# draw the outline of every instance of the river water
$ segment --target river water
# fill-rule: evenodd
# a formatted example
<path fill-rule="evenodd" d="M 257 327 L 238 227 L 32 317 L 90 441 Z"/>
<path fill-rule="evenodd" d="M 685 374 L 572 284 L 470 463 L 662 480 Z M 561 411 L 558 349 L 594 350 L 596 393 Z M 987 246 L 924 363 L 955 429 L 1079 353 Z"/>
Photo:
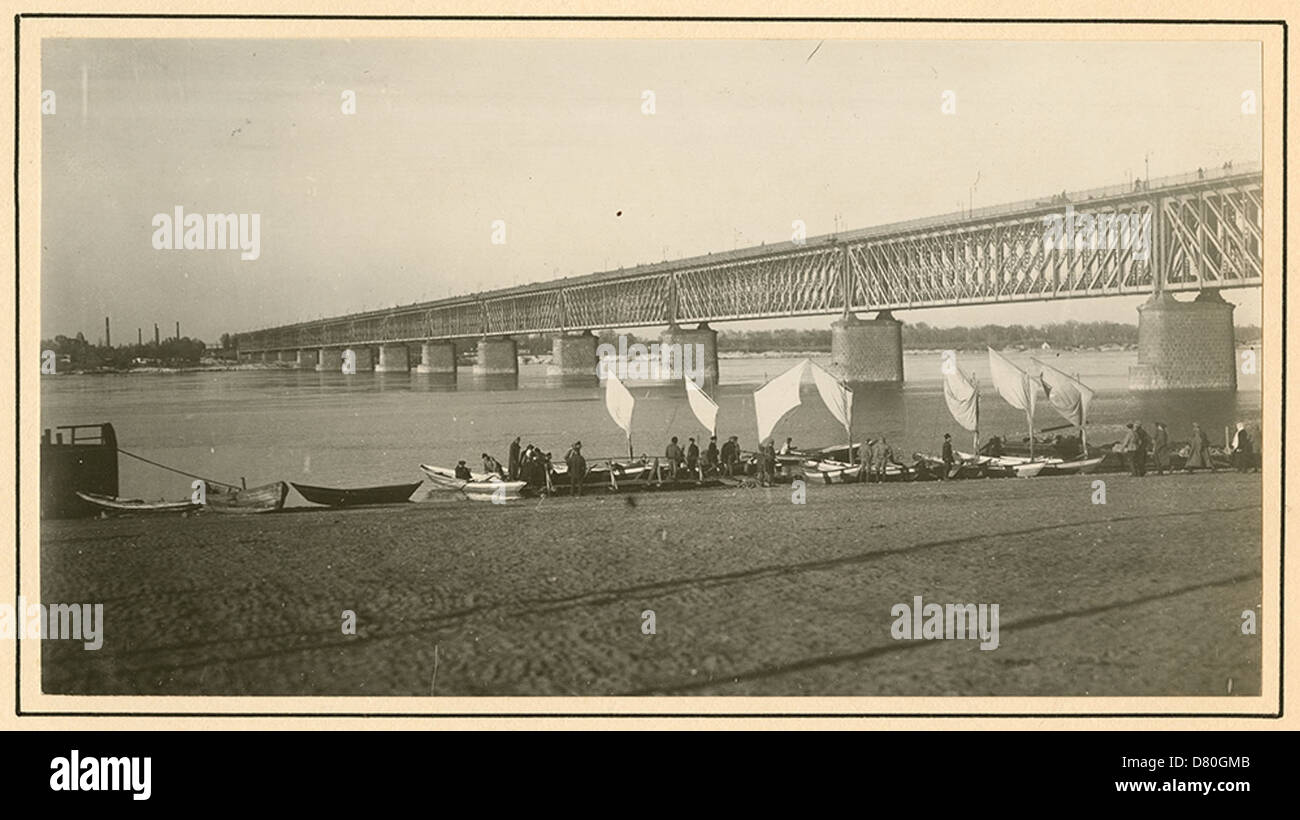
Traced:
<path fill-rule="evenodd" d="M 627 440 L 605 411 L 602 391 L 596 386 L 565 386 L 541 364 L 521 364 L 517 387 L 509 388 L 463 368 L 454 385 L 442 377 L 414 374 L 341 374 L 275 369 L 237 371 L 54 376 L 41 381 L 41 426 L 113 422 L 121 449 L 225 483 L 245 479 L 249 486 L 280 480 L 329 486 L 354 486 L 411 482 L 421 478 L 420 462 L 449 466 L 464 458 L 474 468 L 484 450 L 505 462 L 509 442 L 516 434 L 561 458 L 571 442 L 580 439 L 588 459 L 627 455 Z M 1090 444 L 1118 441 L 1127 421 L 1166 422 L 1174 441 L 1184 441 L 1196 420 L 1218 444 L 1225 426 L 1239 420 L 1259 425 L 1262 400 L 1259 375 L 1240 374 L 1237 393 L 1144 394 L 1127 391 L 1127 368 L 1136 362 L 1136 352 L 1040 352 L 1033 354 L 1097 389 L 1088 432 Z M 885 434 L 898 453 L 938 452 L 944 432 L 951 432 L 959 445 L 969 447 L 970 437 L 951 420 L 943 400 L 939 352 L 905 354 L 906 384 L 900 389 L 858 389 L 854 401 L 854 439 Z M 715 389 L 720 440 L 735 433 L 745 449 L 757 445 L 752 389 L 796 363 L 798 358 L 724 358 L 720 363 L 721 386 Z M 696 437 L 703 450 L 708 434 L 692 415 L 682 386 L 645 387 L 630 383 L 636 402 L 633 438 L 636 453 L 661 454 L 670 436 Z M 778 442 L 791 435 L 799 446 L 842 444 L 845 430 L 822 405 L 810 377 L 805 377 L 801 403 L 774 430 Z M 958 367 L 980 379 L 982 435 L 1024 436 L 1024 413 L 1007 405 L 992 390 L 986 355 L 968 354 L 958 357 Z M 190 479 L 122 456 L 121 495 L 131 497 L 180 499 L 190 494 Z M 1065 423 L 1041 397 L 1034 424 L 1038 430 Z M 1030 368 L 1030 353 L 1008 354 L 1020 366 Z M 814 362 L 828 363 L 828 355 L 813 355 Z M 294 492 L 289 504 L 304 504 Z"/>

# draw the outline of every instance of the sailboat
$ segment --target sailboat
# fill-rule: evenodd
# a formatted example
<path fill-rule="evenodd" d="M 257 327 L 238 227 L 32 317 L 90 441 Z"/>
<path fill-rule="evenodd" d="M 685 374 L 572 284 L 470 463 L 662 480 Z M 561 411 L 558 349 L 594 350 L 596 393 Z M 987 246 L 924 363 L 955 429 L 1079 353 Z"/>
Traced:
<path fill-rule="evenodd" d="M 990 347 L 988 351 L 993 383 L 999 394 L 1010 405 L 1025 412 L 1029 431 L 1029 459 L 1003 456 L 992 459 L 993 463 L 1011 468 L 1018 477 L 1030 477 L 1040 474 L 1046 465 L 1046 460 L 1034 458 L 1034 414 L 1038 383 L 1025 371 Z"/>
<path fill-rule="evenodd" d="M 1068 421 L 1080 430 L 1081 457 L 1059 463 L 1049 463 L 1044 474 L 1069 474 L 1089 471 L 1104 461 L 1104 456 L 1089 457 L 1087 445 L 1086 428 L 1088 409 L 1095 394 L 1093 390 L 1076 378 L 1036 359 L 1031 359 L 1040 369 L 1039 381 L 1050 404 Z"/>
<path fill-rule="evenodd" d="M 944 397 L 951 415 L 962 428 L 972 433 L 973 454 L 957 453 L 959 464 L 949 477 L 953 478 L 1016 474 L 1012 470 L 995 464 L 989 457 L 979 455 L 980 397 L 974 373 L 969 377 L 954 367 L 944 372 Z M 941 460 L 931 456 L 926 459 L 937 469 L 947 469 Z"/>

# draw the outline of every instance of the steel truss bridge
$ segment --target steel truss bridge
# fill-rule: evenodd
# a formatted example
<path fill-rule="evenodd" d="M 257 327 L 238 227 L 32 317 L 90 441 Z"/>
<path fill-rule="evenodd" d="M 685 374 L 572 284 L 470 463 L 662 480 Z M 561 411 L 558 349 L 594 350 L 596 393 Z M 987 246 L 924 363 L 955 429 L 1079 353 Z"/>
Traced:
<path fill-rule="evenodd" d="M 1227 168 L 1153 180 L 1144 186 L 1113 186 L 774 245 L 769 245 L 241 333 L 236 336 L 240 353 L 658 325 L 969 305 L 1258 286 L 1262 284 L 1262 172 L 1258 165 L 1238 170 Z"/>

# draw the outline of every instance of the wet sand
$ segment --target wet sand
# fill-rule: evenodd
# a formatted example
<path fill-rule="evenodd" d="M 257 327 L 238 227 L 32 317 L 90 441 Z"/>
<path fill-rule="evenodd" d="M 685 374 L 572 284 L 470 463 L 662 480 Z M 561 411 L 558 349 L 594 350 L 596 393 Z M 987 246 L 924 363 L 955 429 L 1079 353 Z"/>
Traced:
<path fill-rule="evenodd" d="M 807 504 L 792 504 L 790 487 L 531 500 L 504 506 L 457 501 L 335 511 L 321 508 L 254 517 L 202 516 L 42 522 L 42 600 L 105 604 L 105 646 L 94 653 L 71 641 L 44 641 L 43 690 L 50 694 L 365 695 L 1223 695 L 1260 693 L 1260 640 L 1240 633 L 1241 613 L 1261 603 L 1261 476 L 1219 473 L 1142 478 L 1106 474 L 1106 505 L 1091 504 L 1093 476 L 807 488 Z M 997 603 L 1000 617 L 998 649 L 981 652 L 977 640 L 894 640 L 891 607 L 920 595 L 926 603 Z M 341 632 L 343 610 L 356 612 L 356 636 Z M 655 612 L 656 635 L 642 634 L 644 610 Z"/>

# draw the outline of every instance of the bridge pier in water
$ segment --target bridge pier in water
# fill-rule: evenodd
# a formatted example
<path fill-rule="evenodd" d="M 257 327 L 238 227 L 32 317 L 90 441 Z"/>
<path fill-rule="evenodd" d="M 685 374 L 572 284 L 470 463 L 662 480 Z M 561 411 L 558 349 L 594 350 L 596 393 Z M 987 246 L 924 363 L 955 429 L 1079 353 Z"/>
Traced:
<path fill-rule="evenodd" d="M 374 372 L 381 373 L 408 373 L 410 369 L 407 347 L 403 344 L 397 345 L 380 345 L 379 350 L 378 363 L 374 368 Z"/>
<path fill-rule="evenodd" d="M 347 348 L 353 353 L 354 357 L 355 373 L 374 372 L 374 365 L 372 352 L 371 348 L 363 346 Z"/>
<path fill-rule="evenodd" d="M 518 361 L 516 340 L 508 336 L 503 337 L 484 337 L 478 341 L 476 372 L 483 375 L 494 376 L 518 376 Z"/>
<path fill-rule="evenodd" d="M 1171 293 L 1156 293 L 1139 308 L 1138 361 L 1129 371 L 1129 388 L 1133 391 L 1190 390 L 1213 390 L 1236 391 L 1237 368 L 1233 314 L 1235 306 L 1223 300 L 1217 289 L 1204 289 L 1191 302 L 1178 301 Z"/>
<path fill-rule="evenodd" d="M 423 342 L 421 348 L 421 360 L 416 369 L 416 373 L 425 374 L 457 375 L 457 350 L 454 342 Z"/>
<path fill-rule="evenodd" d="M 684 328 L 674 323 L 664 330 L 660 335 L 661 365 L 666 368 L 670 368 L 669 373 L 679 379 L 690 374 L 704 389 L 710 389 L 719 383 L 719 364 L 717 346 L 717 331 L 702 321 L 695 329 Z M 681 345 L 679 354 L 669 352 L 675 350 L 674 345 Z M 689 373 L 683 372 L 686 364 L 691 368 Z M 695 378 L 696 374 L 702 374 L 702 378 Z"/>
<path fill-rule="evenodd" d="M 831 368 L 848 384 L 902 384 L 904 379 L 901 322 L 895 319 L 890 311 L 880 311 L 875 319 L 863 319 L 851 313 L 832 323 L 831 340 Z"/>
<path fill-rule="evenodd" d="M 597 337 L 588 330 L 578 334 L 565 334 L 555 337 L 552 346 L 552 361 L 548 370 L 551 375 L 559 375 L 564 383 L 597 382 Z"/>
<path fill-rule="evenodd" d="M 316 372 L 332 372 L 336 373 L 341 372 L 342 362 L 342 350 L 335 348 L 322 348 L 319 351 L 315 368 Z"/>

